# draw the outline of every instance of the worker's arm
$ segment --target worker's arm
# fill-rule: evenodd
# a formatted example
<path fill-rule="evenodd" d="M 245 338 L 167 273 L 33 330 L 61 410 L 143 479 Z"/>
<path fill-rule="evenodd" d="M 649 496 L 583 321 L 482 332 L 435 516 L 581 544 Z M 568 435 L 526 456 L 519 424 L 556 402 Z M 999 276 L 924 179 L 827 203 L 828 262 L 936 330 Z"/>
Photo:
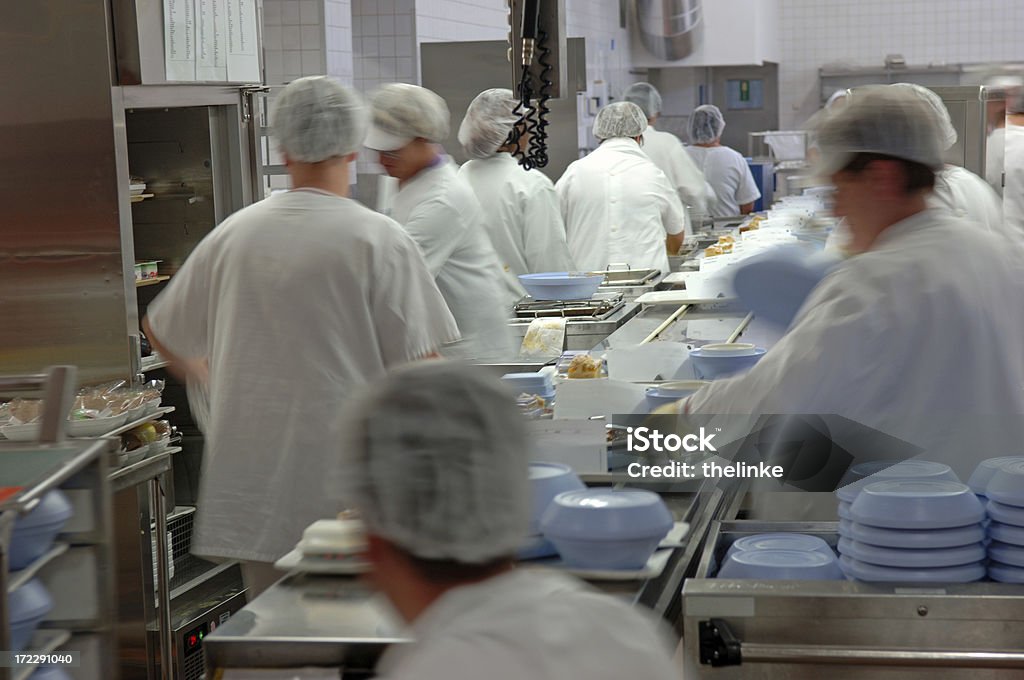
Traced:
<path fill-rule="evenodd" d="M 746 203 L 739 206 L 740 214 L 745 215 L 752 213 L 754 209 L 755 202 L 751 201 L 753 202 Z"/>
<path fill-rule="evenodd" d="M 160 356 L 168 362 L 167 370 L 178 378 L 184 381 L 191 379 L 205 383 L 208 379 L 208 362 L 204 360 L 186 359 L 177 355 L 168 348 L 153 331 L 148 316 L 142 320 L 142 327 L 151 346 Z"/>
<path fill-rule="evenodd" d="M 680 233 L 666 236 L 666 246 L 670 255 L 677 255 L 680 251 L 683 245 L 685 236 L 681 231 Z"/>

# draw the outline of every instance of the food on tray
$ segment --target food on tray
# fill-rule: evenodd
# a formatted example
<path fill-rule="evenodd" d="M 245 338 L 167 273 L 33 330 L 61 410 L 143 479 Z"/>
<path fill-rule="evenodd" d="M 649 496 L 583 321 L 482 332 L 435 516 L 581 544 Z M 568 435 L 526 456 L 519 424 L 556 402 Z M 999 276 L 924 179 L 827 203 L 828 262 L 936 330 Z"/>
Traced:
<path fill-rule="evenodd" d="M 724 250 L 720 244 L 716 244 L 708 247 L 705 250 L 705 257 L 711 257 L 718 256 L 724 254 Z"/>
<path fill-rule="evenodd" d="M 363 561 L 366 548 L 365 528 L 362 521 L 353 513 L 341 513 L 337 519 L 316 521 L 304 530 L 302 539 L 298 545 L 305 559 L 359 562 Z"/>
<path fill-rule="evenodd" d="M 146 423 L 127 432 L 122 435 L 122 448 L 126 451 L 133 451 L 158 441 L 161 437 L 154 423 Z"/>
<path fill-rule="evenodd" d="M 43 411 L 43 405 L 42 400 L 36 399 L 24 399 L 18 398 L 9 402 L 7 410 L 12 420 L 21 423 L 30 423 L 41 419 Z"/>
<path fill-rule="evenodd" d="M 731 235 L 723 235 L 719 237 L 719 244 L 731 244 L 735 243 L 735 238 Z"/>
<path fill-rule="evenodd" d="M 574 357 L 569 365 L 567 372 L 568 379 L 583 379 L 596 378 L 600 377 L 601 367 L 601 362 L 586 354 L 582 354 Z"/>

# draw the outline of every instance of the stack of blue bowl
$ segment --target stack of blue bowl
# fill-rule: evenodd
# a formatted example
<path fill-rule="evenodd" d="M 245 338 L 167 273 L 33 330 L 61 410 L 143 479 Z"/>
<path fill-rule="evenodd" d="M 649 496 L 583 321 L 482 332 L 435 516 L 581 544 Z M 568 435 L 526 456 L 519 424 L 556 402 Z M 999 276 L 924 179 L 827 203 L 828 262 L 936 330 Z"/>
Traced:
<path fill-rule="evenodd" d="M 958 482 L 939 479 L 890 479 L 863 484 L 847 509 L 841 511 L 839 551 L 841 564 L 847 576 L 856 580 L 878 582 L 931 583 L 967 583 L 985 578 L 985 509 L 969 486 Z"/>
<path fill-rule="evenodd" d="M 839 502 L 838 512 L 840 520 L 850 521 L 850 508 L 860 492 L 867 485 L 878 481 L 895 480 L 941 480 L 959 482 L 959 479 L 949 466 L 941 463 L 921 460 L 906 460 L 904 461 L 873 461 L 852 466 L 836 491 Z"/>
<path fill-rule="evenodd" d="M 32 579 L 12 592 L 8 596 L 8 615 L 10 635 L 10 651 L 19 652 L 26 648 L 36 630 L 53 607 L 52 599 L 43 585 L 36 579 Z"/>
<path fill-rule="evenodd" d="M 986 508 L 990 522 L 988 528 L 989 543 L 988 548 L 988 575 L 993 580 L 1002 582 L 1024 584 L 1024 458 L 1003 461 L 992 474 L 985 487 L 985 496 L 989 499 Z"/>
<path fill-rule="evenodd" d="M 531 494 L 531 516 L 527 541 L 520 548 L 517 553 L 518 560 L 528 560 L 551 556 L 557 554 L 555 547 L 541 534 L 540 519 L 555 497 L 564 492 L 585 489 L 585 486 L 576 473 L 567 465 L 557 463 L 535 462 L 530 464 L 528 470 Z"/>
<path fill-rule="evenodd" d="M 15 521 L 12 532 L 9 556 L 9 566 L 11 570 L 22 570 L 50 550 L 58 534 L 72 515 L 72 505 L 63 493 L 56 489 L 46 494 L 32 511 L 20 517 Z"/>
<path fill-rule="evenodd" d="M 735 579 L 790 580 L 838 580 L 843 578 L 843 573 L 830 546 L 821 537 L 791 533 L 774 533 L 748 536 L 735 540 L 729 549 L 722 566 L 718 571 L 718 578 Z"/>

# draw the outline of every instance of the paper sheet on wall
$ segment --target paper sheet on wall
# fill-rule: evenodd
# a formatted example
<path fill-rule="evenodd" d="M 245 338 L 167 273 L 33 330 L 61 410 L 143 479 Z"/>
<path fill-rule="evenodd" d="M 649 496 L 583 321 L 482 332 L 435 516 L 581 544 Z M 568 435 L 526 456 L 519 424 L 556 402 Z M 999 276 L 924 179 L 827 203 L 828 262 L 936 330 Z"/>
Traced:
<path fill-rule="evenodd" d="M 197 24 L 198 47 L 196 79 L 202 81 L 224 82 L 228 80 L 227 63 L 227 18 L 225 4 L 226 0 L 198 0 Z"/>
<path fill-rule="evenodd" d="M 556 462 L 571 466 L 577 473 L 604 473 L 608 472 L 607 459 L 606 429 L 604 421 L 574 420 L 535 420 L 527 422 L 533 443 L 530 458 L 535 461 Z"/>
<path fill-rule="evenodd" d="M 257 29 L 256 0 L 223 0 L 227 8 L 228 51 L 227 58 L 228 81 L 236 82 L 262 82 L 259 64 Z"/>
<path fill-rule="evenodd" d="M 168 81 L 194 81 L 196 77 L 196 49 L 195 0 L 164 0 L 164 20 L 165 72 Z"/>
<path fill-rule="evenodd" d="M 608 379 L 581 379 L 579 380 L 567 380 L 557 385 L 554 412 L 554 419 L 583 419 L 601 415 L 607 417 L 616 414 L 647 413 L 645 386 Z"/>

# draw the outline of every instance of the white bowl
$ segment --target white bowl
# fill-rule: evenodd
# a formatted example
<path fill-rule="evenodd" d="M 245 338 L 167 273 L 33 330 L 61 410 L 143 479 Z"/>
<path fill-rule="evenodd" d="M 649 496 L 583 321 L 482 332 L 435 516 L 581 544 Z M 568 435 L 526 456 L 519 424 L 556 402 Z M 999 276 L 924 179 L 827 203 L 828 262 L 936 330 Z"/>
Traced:
<path fill-rule="evenodd" d="M 691 395 L 709 383 L 708 381 L 694 380 L 685 380 L 660 383 L 655 388 L 658 397 L 666 397 L 682 398 Z"/>
<path fill-rule="evenodd" d="M 67 428 L 68 435 L 74 437 L 96 437 L 101 436 L 127 423 L 128 413 L 123 413 L 116 416 L 101 418 L 77 420 L 69 420 Z"/>
<path fill-rule="evenodd" d="M 700 347 L 701 352 L 710 355 L 726 357 L 731 357 L 750 356 L 756 354 L 757 350 L 756 345 L 749 343 L 712 343 L 704 345 Z"/>
<path fill-rule="evenodd" d="M 41 423 L 36 422 L 34 423 L 8 425 L 0 427 L 0 431 L 9 441 L 25 442 L 38 440 L 41 428 Z"/>

